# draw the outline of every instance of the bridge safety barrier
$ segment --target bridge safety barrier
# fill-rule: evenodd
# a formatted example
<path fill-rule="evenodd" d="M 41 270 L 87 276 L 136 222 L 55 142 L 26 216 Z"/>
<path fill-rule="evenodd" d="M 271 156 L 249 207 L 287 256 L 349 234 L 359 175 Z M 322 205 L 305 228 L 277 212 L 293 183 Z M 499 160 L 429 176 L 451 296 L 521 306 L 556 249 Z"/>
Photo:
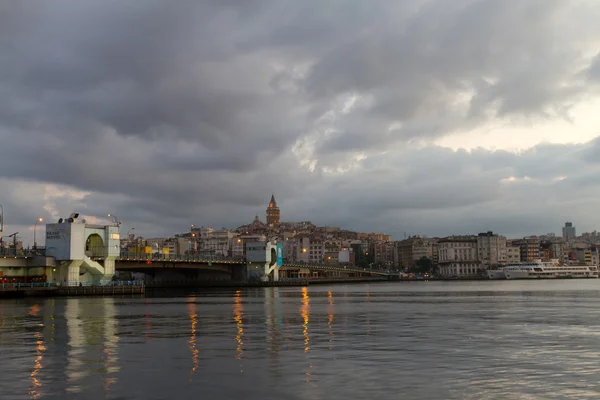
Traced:
<path fill-rule="evenodd" d="M 71 287 L 76 287 L 83 286 L 87 287 L 94 286 L 143 286 L 145 285 L 144 281 L 138 280 L 132 280 L 130 281 L 108 281 L 97 283 L 85 282 L 78 283 L 74 282 L 66 283 L 68 284 L 53 282 L 37 282 L 25 283 L 21 282 L 11 283 L 1 283 L 0 288 L 5 289 L 18 289 L 41 288 L 53 288 L 66 286 Z"/>

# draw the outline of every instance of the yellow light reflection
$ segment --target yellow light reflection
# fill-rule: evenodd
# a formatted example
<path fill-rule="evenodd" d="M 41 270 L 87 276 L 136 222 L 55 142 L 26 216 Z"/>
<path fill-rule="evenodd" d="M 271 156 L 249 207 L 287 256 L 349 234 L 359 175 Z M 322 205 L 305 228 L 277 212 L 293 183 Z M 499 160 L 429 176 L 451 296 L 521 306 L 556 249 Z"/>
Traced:
<path fill-rule="evenodd" d="M 104 381 L 105 385 L 104 388 L 107 398 L 110 397 L 111 386 L 115 384 L 119 379 L 115 376 L 120 371 L 120 367 L 118 365 L 118 347 L 119 337 L 117 333 L 117 320 L 116 315 L 115 300 L 111 298 L 105 298 L 103 302 L 104 314 L 104 354 L 105 360 L 104 365 L 106 373 Z"/>
<path fill-rule="evenodd" d="M 43 337 L 41 333 L 37 332 L 35 333 L 36 341 L 36 358 L 34 364 L 34 368 L 30 375 L 32 381 L 32 385 L 29 393 L 32 399 L 36 399 L 40 397 L 42 393 L 38 392 L 42 385 L 38 377 L 39 372 L 43 367 L 42 363 L 43 357 L 43 352 L 47 349 L 44 345 Z"/>
<path fill-rule="evenodd" d="M 236 338 L 237 344 L 236 353 L 237 351 L 236 358 L 239 360 L 243 359 L 243 343 L 244 345 L 243 338 L 244 333 L 243 326 L 243 306 L 241 296 L 241 290 L 237 290 L 234 297 L 234 305 L 233 307 L 234 319 L 236 323 L 237 333 Z M 243 369 L 240 370 L 243 372 Z"/>
<path fill-rule="evenodd" d="M 310 299 L 308 293 L 308 289 L 306 286 L 302 288 L 302 300 L 301 315 L 303 319 L 303 333 L 304 337 L 305 353 L 308 353 L 310 346 L 310 339 L 308 329 L 310 309 Z M 313 367 L 312 363 L 309 363 L 309 369 L 305 373 L 306 377 L 305 382 L 311 382 L 312 369 Z"/>
<path fill-rule="evenodd" d="M 38 304 L 33 304 L 35 305 L 31 306 L 28 312 L 28 315 L 33 317 L 37 316 L 40 310 L 40 308 Z"/>
<path fill-rule="evenodd" d="M 330 344 L 329 349 L 330 351 L 332 348 L 331 344 L 333 343 L 334 339 L 333 322 L 335 313 L 334 310 L 334 306 L 333 293 L 330 291 L 328 291 L 328 325 L 330 338 L 329 341 Z"/>
<path fill-rule="evenodd" d="M 367 313 L 367 335 L 371 335 L 371 326 L 370 313 Z M 367 303 L 370 303 L 371 301 L 371 295 L 370 291 L 367 291 L 366 295 L 367 299 Z"/>
<path fill-rule="evenodd" d="M 199 351 L 197 347 L 196 335 L 197 317 L 197 307 L 194 301 L 196 299 L 192 298 L 189 301 L 187 306 L 188 310 L 188 314 L 190 319 L 191 325 L 190 338 L 188 342 L 192 357 L 192 368 L 190 374 L 191 376 L 197 371 L 199 363 Z"/>
<path fill-rule="evenodd" d="M 305 349 L 304 347 L 305 352 L 308 352 L 310 348 L 309 344 L 310 340 L 308 329 L 310 308 L 310 300 L 307 287 L 302 287 L 302 300 L 301 315 L 303 319 L 303 330 Z"/>

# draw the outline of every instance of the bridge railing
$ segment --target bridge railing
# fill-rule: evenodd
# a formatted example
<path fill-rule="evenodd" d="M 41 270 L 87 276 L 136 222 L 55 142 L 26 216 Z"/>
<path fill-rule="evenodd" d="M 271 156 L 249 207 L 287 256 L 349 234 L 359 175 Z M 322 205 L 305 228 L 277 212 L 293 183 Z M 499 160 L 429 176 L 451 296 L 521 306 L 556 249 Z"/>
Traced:
<path fill-rule="evenodd" d="M 55 282 L 32 282 L 28 283 L 22 282 L 16 282 L 14 283 L 2 283 L 0 284 L 0 288 L 4 289 L 35 288 L 44 288 L 55 287 L 57 286 Z"/>
<path fill-rule="evenodd" d="M 39 288 L 48 288 L 66 286 L 72 287 L 77 286 L 144 286 L 145 284 L 143 280 L 133 280 L 129 281 L 102 281 L 98 283 L 86 282 L 77 283 L 77 282 L 62 283 L 52 282 L 35 282 L 27 283 L 23 282 L 7 283 L 1 283 L 0 288 L 5 289 L 16 289 Z"/>
<path fill-rule="evenodd" d="M 364 272 L 374 273 L 381 274 L 397 274 L 387 269 L 379 269 L 362 267 L 344 264 L 328 264 L 306 263 L 288 263 L 283 263 L 283 267 L 294 268 L 316 268 L 327 269 L 344 270 Z"/>
<path fill-rule="evenodd" d="M 135 253 L 129 253 L 125 252 L 120 254 L 119 260 L 128 260 L 159 261 L 168 261 L 195 262 L 216 261 L 216 262 L 223 261 L 245 262 L 244 257 L 231 257 L 219 255 L 185 255 L 163 254 Z"/>
<path fill-rule="evenodd" d="M 73 282 L 68 282 L 67 284 L 63 284 L 63 286 L 67 286 L 71 287 L 76 286 L 144 286 L 144 281 L 142 280 L 117 281 L 112 281 L 108 280 L 106 281 L 101 281 L 97 283 L 89 282 L 79 282 L 81 283 Z"/>

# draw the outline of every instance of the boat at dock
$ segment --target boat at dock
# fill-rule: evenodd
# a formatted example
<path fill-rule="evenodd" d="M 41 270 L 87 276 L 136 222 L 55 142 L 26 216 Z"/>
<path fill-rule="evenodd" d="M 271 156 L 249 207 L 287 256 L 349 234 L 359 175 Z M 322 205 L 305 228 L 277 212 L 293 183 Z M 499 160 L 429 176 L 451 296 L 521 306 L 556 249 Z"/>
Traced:
<path fill-rule="evenodd" d="M 494 280 L 501 280 L 506 279 L 506 276 L 503 269 L 495 269 L 493 270 L 488 270 L 487 272 L 489 279 Z"/>
<path fill-rule="evenodd" d="M 598 266 L 574 265 L 560 265 L 557 260 L 544 261 L 538 260 L 528 262 L 510 263 L 501 269 L 491 270 L 488 271 L 488 277 L 491 279 L 506 279 L 510 280 L 519 279 L 562 279 L 570 278 L 574 279 L 581 278 L 599 278 Z"/>

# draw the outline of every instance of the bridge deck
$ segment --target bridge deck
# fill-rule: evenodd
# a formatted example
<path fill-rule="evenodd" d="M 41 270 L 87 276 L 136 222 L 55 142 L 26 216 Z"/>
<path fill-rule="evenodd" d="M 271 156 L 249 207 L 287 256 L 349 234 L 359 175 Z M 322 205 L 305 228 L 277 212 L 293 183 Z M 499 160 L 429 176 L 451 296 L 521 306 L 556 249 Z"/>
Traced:
<path fill-rule="evenodd" d="M 342 271 L 350 273 L 364 273 L 374 275 L 386 276 L 397 275 L 396 273 L 391 273 L 386 271 L 374 270 L 352 266 L 342 265 L 329 265 L 307 264 L 294 264 L 288 263 L 279 268 L 282 270 L 290 270 L 301 269 L 303 268 L 312 270 L 335 271 Z"/>
<path fill-rule="evenodd" d="M 211 258 L 188 256 L 177 256 L 151 257 L 137 256 L 139 257 L 131 256 L 121 256 L 116 259 L 116 261 L 141 262 L 162 262 L 185 263 L 212 264 L 230 264 L 243 265 L 247 263 L 244 260 L 223 258 Z M 103 258 L 95 258 L 95 260 L 100 260 Z"/>

